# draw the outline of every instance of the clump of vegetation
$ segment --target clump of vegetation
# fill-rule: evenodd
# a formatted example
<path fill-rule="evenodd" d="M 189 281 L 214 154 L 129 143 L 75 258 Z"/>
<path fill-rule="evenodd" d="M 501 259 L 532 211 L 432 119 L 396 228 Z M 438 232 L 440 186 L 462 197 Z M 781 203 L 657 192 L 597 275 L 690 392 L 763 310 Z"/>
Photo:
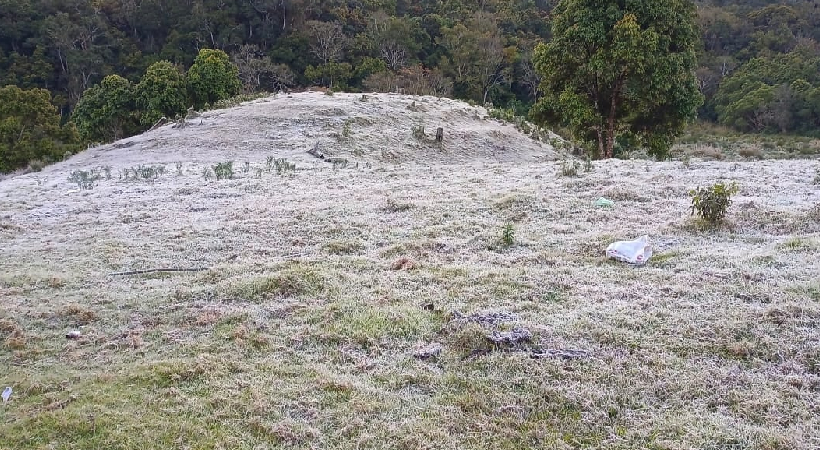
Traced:
<path fill-rule="evenodd" d="M 503 226 L 500 238 L 500 243 L 502 248 L 507 248 L 512 247 L 515 243 L 515 231 L 514 227 L 512 223 L 508 223 Z"/>
<path fill-rule="evenodd" d="M 562 162 L 561 172 L 562 176 L 569 177 L 574 177 L 578 176 L 578 173 L 581 167 L 580 162 L 574 159 L 564 159 Z"/>
<path fill-rule="evenodd" d="M 814 185 L 820 185 L 820 169 L 817 169 L 816 172 L 813 182 Z"/>
<path fill-rule="evenodd" d="M 239 78 L 238 69 L 230 60 L 230 58 L 224 51 L 215 49 L 201 49 L 195 59 L 193 64 L 188 70 L 186 76 L 189 98 L 193 99 L 194 106 L 199 109 L 207 104 L 214 105 L 214 109 L 231 106 L 243 101 L 239 98 L 220 103 L 222 101 L 230 99 L 240 93 L 242 86 Z"/>
<path fill-rule="evenodd" d="M 593 171 L 594 167 L 591 156 L 587 156 L 585 160 L 584 169 L 584 171 L 588 173 Z"/>
<path fill-rule="evenodd" d="M 123 169 L 120 178 L 126 181 L 146 181 L 153 182 L 165 173 L 165 165 L 158 165 L 154 166 L 148 165 L 147 166 L 139 165 L 140 166 Z"/>
<path fill-rule="evenodd" d="M 296 167 L 295 163 L 290 163 L 287 159 L 283 158 L 276 158 L 268 157 L 268 168 L 273 167 L 278 175 L 281 175 L 290 171 L 295 171 Z"/>
<path fill-rule="evenodd" d="M 708 224 L 713 226 L 719 224 L 725 217 L 728 208 L 732 202 L 731 198 L 738 190 L 738 186 L 734 183 L 727 185 L 723 183 L 717 183 L 710 187 L 693 189 L 688 193 L 692 199 L 691 213 L 698 216 Z"/>
<path fill-rule="evenodd" d="M 412 132 L 414 138 L 418 140 L 422 141 L 426 140 L 426 135 L 425 130 L 423 125 L 417 125 L 413 127 Z"/>
<path fill-rule="evenodd" d="M 213 171 L 215 175 L 217 180 L 229 179 L 233 178 L 233 161 L 228 161 L 219 163 L 213 167 Z"/>
<path fill-rule="evenodd" d="M 520 115 L 515 109 L 511 108 L 502 109 L 498 108 L 492 108 L 487 112 L 490 118 L 514 125 L 516 129 L 535 140 L 540 141 L 548 142 L 552 144 L 553 139 L 549 137 L 547 133 L 541 128 L 530 123 L 524 115 Z"/>
<path fill-rule="evenodd" d="M 402 203 L 398 202 L 391 198 L 386 200 L 386 204 L 383 210 L 389 212 L 404 212 L 411 209 L 415 206 L 410 203 Z"/>
<path fill-rule="evenodd" d="M 94 185 L 101 177 L 101 176 L 98 170 L 95 169 L 90 171 L 80 170 L 72 171 L 68 179 L 71 182 L 76 184 L 80 189 L 89 190 L 93 189 Z"/>

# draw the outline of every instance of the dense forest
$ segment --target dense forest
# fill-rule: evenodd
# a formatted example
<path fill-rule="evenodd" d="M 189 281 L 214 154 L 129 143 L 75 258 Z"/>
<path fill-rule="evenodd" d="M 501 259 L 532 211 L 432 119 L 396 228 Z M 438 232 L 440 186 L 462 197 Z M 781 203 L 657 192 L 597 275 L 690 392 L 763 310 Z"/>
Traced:
<path fill-rule="evenodd" d="M 523 115 L 538 97 L 539 77 L 530 58 L 537 43 L 550 40 L 551 13 L 558 0 L 423 0 L 419 1 L 385 0 L 0 0 L 0 87 L 12 85 L 22 89 L 47 88 L 65 122 L 85 92 L 114 73 L 135 86 L 155 62 L 167 61 L 182 74 L 191 67 L 202 49 L 222 49 L 237 68 L 244 92 L 268 91 L 317 85 L 347 91 L 400 89 L 409 93 L 447 95 L 511 109 Z M 705 101 L 698 112 L 699 120 L 723 124 L 744 132 L 820 135 L 820 8 L 815 0 L 766 1 L 696 1 L 701 38 L 697 76 Z"/>

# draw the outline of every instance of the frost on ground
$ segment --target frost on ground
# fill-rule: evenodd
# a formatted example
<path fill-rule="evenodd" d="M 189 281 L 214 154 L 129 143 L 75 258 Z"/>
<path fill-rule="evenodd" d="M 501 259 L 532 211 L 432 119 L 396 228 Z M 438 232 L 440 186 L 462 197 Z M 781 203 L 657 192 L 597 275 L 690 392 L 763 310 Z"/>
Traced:
<path fill-rule="evenodd" d="M 12 386 L 15 395 L 0 406 L 0 448 L 427 448 L 814 449 L 820 447 L 820 188 L 813 183 L 818 161 L 700 162 L 605 161 L 576 177 L 564 177 L 552 148 L 521 135 L 514 127 L 483 119 L 487 111 L 445 99 L 308 93 L 261 100 L 234 109 L 209 112 L 179 130 L 169 126 L 107 146 L 93 149 L 39 172 L 0 181 L 0 386 Z M 741 189 L 728 213 L 729 227 L 701 233 L 690 218 L 687 190 L 719 181 L 736 181 Z M 607 244 L 645 234 L 651 239 L 655 254 L 646 266 L 634 267 L 604 259 Z M 110 173 L 85 190 L 68 181 L 71 172 L 107 167 Z M 119 180 L 123 170 L 141 165 L 166 167 L 156 180 Z M 204 178 L 203 170 L 233 160 L 233 179 Z M 110 276 L 115 272 L 166 267 L 210 270 Z M 344 169 L 307 154 L 317 144 L 328 157 L 349 160 Z M 276 171 L 268 157 L 293 162 L 297 169 Z M 616 202 L 614 208 L 596 208 L 594 201 L 603 196 Z M 432 139 L 436 126 L 446 128 L 441 148 Z M 426 140 L 412 135 L 418 121 L 424 121 Z"/>

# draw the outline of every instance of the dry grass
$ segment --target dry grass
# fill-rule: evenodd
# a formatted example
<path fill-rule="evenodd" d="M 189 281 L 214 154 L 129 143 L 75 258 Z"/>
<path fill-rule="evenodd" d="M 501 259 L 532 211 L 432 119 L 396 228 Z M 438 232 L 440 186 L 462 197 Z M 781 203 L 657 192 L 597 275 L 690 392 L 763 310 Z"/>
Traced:
<path fill-rule="evenodd" d="M 811 182 L 817 161 L 700 162 L 683 171 L 678 163 L 596 162 L 595 171 L 570 179 L 560 176 L 560 162 L 533 163 L 534 151 L 498 159 L 486 151 L 467 164 L 430 163 L 426 149 L 418 159 L 403 145 L 390 149 L 405 164 L 395 164 L 364 148 L 360 167 L 335 170 L 274 139 L 252 145 L 227 143 L 240 124 L 209 112 L 201 129 L 226 136 L 213 144 L 194 140 L 193 127 L 139 137 L 140 149 L 97 148 L 40 172 L 43 184 L 24 174 L 0 182 L 0 239 L 0 387 L 13 386 L 12 401 L 0 405 L 0 449 L 299 448 L 417 448 L 810 449 L 819 448 L 820 408 L 820 257 L 820 193 Z M 184 162 L 184 175 L 167 175 L 150 184 L 104 180 L 91 191 L 75 191 L 67 180 L 69 171 L 105 165 L 155 164 L 161 153 Z M 741 190 L 727 216 L 732 228 L 704 234 L 691 227 L 687 189 L 721 180 L 738 182 Z M 263 168 L 268 154 L 298 163 L 291 175 L 240 173 L 231 181 L 202 180 L 201 169 L 229 158 Z M 657 252 L 645 267 L 636 268 L 603 259 L 604 248 L 614 240 L 648 234 Z M 110 277 L 111 272 L 140 268 L 211 266 L 208 272 Z M 504 225 L 515 219 L 515 245 L 502 251 L 491 249 Z M 413 353 L 433 342 L 443 346 L 436 358 L 416 358 Z M 345 95 L 303 94 L 347 109 Z M 595 208 L 592 202 L 605 194 L 616 198 L 615 208 Z M 66 340 L 66 330 L 81 329 L 82 339 Z M 242 107 L 221 114 L 241 117 Z M 516 335 L 527 338 L 501 346 Z M 285 132 L 273 125 L 263 132 Z"/>

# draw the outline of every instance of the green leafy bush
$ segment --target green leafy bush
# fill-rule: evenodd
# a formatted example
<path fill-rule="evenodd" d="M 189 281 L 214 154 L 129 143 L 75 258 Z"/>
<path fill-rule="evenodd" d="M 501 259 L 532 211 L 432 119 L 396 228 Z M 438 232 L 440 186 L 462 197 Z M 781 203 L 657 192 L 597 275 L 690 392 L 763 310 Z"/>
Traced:
<path fill-rule="evenodd" d="M 69 181 L 76 184 L 80 189 L 89 190 L 93 189 L 95 183 L 102 178 L 98 170 L 85 171 L 83 170 L 76 170 L 72 171 L 69 177 Z"/>
<path fill-rule="evenodd" d="M 727 185 L 723 183 L 717 183 L 710 187 L 693 189 L 688 193 L 692 198 L 691 214 L 697 215 L 711 225 L 715 225 L 719 223 L 724 219 L 727 210 L 732 202 L 731 198 L 738 190 L 738 186 L 734 183 Z"/>
<path fill-rule="evenodd" d="M 159 61 L 149 67 L 135 88 L 136 103 L 140 110 L 140 121 L 143 125 L 150 126 L 163 117 L 173 119 L 186 112 L 186 88 L 185 79 L 182 73 L 168 61 Z"/>
<path fill-rule="evenodd" d="M 46 89 L 21 89 L 15 86 L 0 87 L 0 173 L 8 172 L 25 167 L 32 160 L 32 170 L 48 161 L 59 161 L 64 153 L 79 150 L 79 137 L 73 123 L 60 126 L 60 116 L 56 108 L 51 102 L 51 95 Z"/>
<path fill-rule="evenodd" d="M 233 161 L 226 161 L 213 166 L 213 171 L 215 175 L 217 180 L 228 179 L 233 178 Z"/>
<path fill-rule="evenodd" d="M 513 225 L 510 223 L 506 223 L 502 229 L 501 237 L 500 239 L 502 247 L 507 248 L 513 246 L 515 242 L 515 231 Z"/>
<path fill-rule="evenodd" d="M 128 80 L 118 75 L 109 75 L 103 79 L 101 83 L 86 90 L 77 104 L 72 114 L 73 119 L 82 138 L 91 142 L 108 142 L 136 134 L 139 129 L 136 111 L 135 99 L 133 86 Z"/>
<path fill-rule="evenodd" d="M 207 104 L 212 104 L 221 100 L 227 99 L 240 93 L 242 87 L 239 76 L 238 68 L 230 62 L 228 55 L 223 50 L 207 49 L 201 49 L 193 64 L 189 69 L 186 76 L 189 95 L 195 107 L 200 109 Z"/>

